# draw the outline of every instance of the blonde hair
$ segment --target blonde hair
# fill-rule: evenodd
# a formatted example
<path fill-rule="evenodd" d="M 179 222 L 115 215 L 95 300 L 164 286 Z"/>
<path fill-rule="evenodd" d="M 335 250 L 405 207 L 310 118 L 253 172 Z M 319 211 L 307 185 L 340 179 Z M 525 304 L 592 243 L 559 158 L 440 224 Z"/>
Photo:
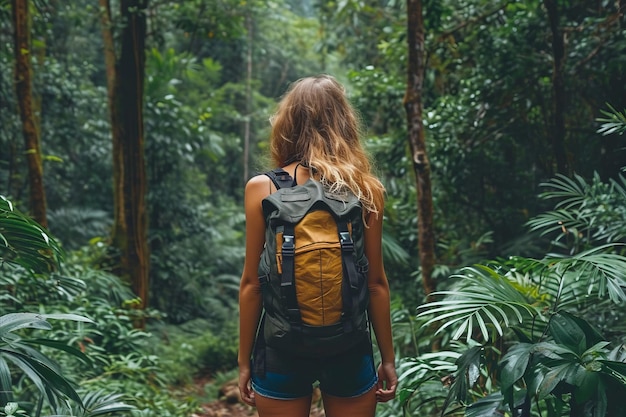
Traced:
<path fill-rule="evenodd" d="M 329 75 L 320 75 L 301 79 L 293 83 L 278 105 L 277 111 L 273 117 L 270 144 L 270 156 L 275 166 L 283 167 L 297 161 L 308 167 L 312 176 L 327 186 L 331 192 L 341 193 L 347 189 L 357 196 L 367 211 L 377 214 L 382 210 L 384 202 L 384 187 L 377 177 L 373 175 L 369 158 L 360 141 L 360 120 L 347 98 L 343 86 Z"/>

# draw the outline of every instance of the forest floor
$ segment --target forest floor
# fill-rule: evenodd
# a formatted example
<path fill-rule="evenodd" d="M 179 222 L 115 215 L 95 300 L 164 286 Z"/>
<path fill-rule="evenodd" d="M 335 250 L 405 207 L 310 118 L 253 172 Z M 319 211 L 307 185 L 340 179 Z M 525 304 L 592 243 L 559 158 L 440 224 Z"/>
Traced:
<path fill-rule="evenodd" d="M 243 403 L 241 400 L 236 380 L 227 383 L 222 386 L 219 391 L 219 398 L 216 400 L 200 404 L 200 409 L 190 417 L 259 417 L 255 409 Z M 313 399 L 311 408 L 310 417 L 324 417 L 325 415 L 323 408 L 321 408 L 321 397 L 318 389 L 313 393 Z M 204 385 L 204 381 L 197 381 L 196 384 L 201 390 Z"/>

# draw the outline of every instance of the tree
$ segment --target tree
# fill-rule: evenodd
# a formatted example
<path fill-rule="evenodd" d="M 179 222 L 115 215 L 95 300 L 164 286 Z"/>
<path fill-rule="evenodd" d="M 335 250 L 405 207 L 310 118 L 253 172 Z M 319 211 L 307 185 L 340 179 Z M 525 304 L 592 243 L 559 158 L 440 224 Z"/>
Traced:
<path fill-rule="evenodd" d="M 544 5 L 547 11 L 552 37 L 553 68 L 552 79 L 552 98 L 553 124 L 551 136 L 553 150 L 556 162 L 557 172 L 565 175 L 569 174 L 570 169 L 566 152 L 565 141 L 566 126 L 564 117 L 566 100 L 565 93 L 564 67 L 565 61 L 565 44 L 564 35 L 560 29 L 559 18 L 558 2 L 554 0 L 544 0 Z"/>
<path fill-rule="evenodd" d="M 145 64 L 146 18 L 147 0 L 121 0 L 120 5 L 120 15 L 123 25 L 120 41 L 120 54 L 116 57 L 112 31 L 110 4 L 108 0 L 100 1 L 107 70 L 107 82 L 110 117 L 113 141 L 114 223 L 112 237 L 113 246 L 120 250 L 119 274 L 130 282 L 135 293 L 141 300 L 141 308 L 148 306 L 149 272 L 149 249 L 147 241 L 147 220 L 145 199 L 147 191 L 144 152 L 143 109 Z"/>
<path fill-rule="evenodd" d="M 407 114 L 408 134 L 412 158 L 412 163 L 416 181 L 418 214 L 418 241 L 422 280 L 426 297 L 430 295 L 435 289 L 435 283 L 432 277 L 435 261 L 433 209 L 430 168 L 425 141 L 423 118 L 422 88 L 425 70 L 424 49 L 424 25 L 421 0 L 407 0 L 407 8 L 408 22 L 407 33 L 409 53 L 407 87 L 404 99 L 404 106 Z"/>
<path fill-rule="evenodd" d="M 424 415 L 423 408 L 435 401 L 441 404 L 442 415 L 454 403 L 465 409 L 465 415 L 494 415 L 531 416 L 533 408 L 542 409 L 541 414 L 551 417 L 567 415 L 622 416 L 626 410 L 622 399 L 626 391 L 626 353 L 623 342 L 626 289 L 624 246 L 626 234 L 624 205 L 626 201 L 626 177 L 603 183 L 597 173 L 590 183 L 578 175 L 571 179 L 561 174 L 544 184 L 543 200 L 557 200 L 554 209 L 543 213 L 527 222 L 530 229 L 552 238 L 552 247 L 561 253 L 550 253 L 539 259 L 516 257 L 473 265 L 451 277 L 454 283 L 448 290 L 439 292 L 441 299 L 420 306 L 418 318 L 428 318 L 424 325 L 440 323 L 439 332 L 446 333 L 452 340 L 465 338 L 466 344 L 450 342 L 451 351 L 442 351 L 408 359 L 402 364 L 405 407 L 415 407 Z M 623 134 L 626 130 L 626 115 L 612 108 L 598 121 L 603 123 L 597 132 L 604 134 Z M 448 382 L 445 391 L 430 384 L 432 380 Z"/>
<path fill-rule="evenodd" d="M 35 220 L 43 226 L 47 228 L 46 209 L 46 199 L 43 184 L 43 171 L 39 132 L 33 107 L 32 84 L 32 66 L 31 62 L 32 52 L 30 30 L 30 23 L 29 4 L 28 0 L 13 0 L 14 47 L 15 61 L 15 87 L 25 146 L 29 180 L 30 204 L 30 211 Z"/>

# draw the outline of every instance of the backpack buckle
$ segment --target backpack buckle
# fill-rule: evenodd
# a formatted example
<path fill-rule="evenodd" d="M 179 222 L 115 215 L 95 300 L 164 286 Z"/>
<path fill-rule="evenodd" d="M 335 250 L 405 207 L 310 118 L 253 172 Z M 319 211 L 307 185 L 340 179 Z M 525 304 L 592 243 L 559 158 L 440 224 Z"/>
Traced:
<path fill-rule="evenodd" d="M 343 250 L 352 251 L 354 247 L 354 245 L 349 232 L 345 231 L 346 232 L 341 232 L 339 233 L 340 237 L 340 243 Z"/>
<path fill-rule="evenodd" d="M 292 256 L 295 254 L 294 237 L 295 236 L 289 235 L 283 235 L 283 237 L 282 252 L 283 256 Z"/>

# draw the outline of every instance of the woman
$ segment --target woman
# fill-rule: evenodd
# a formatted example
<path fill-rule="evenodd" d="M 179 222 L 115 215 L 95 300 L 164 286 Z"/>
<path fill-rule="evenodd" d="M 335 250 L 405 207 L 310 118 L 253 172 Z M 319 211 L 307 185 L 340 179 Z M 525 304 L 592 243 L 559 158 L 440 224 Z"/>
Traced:
<path fill-rule="evenodd" d="M 380 181 L 372 174 L 367 156 L 360 142 L 359 124 L 354 110 L 347 99 L 343 87 L 332 77 L 324 75 L 302 79 L 294 83 L 278 105 L 278 109 L 272 120 L 270 150 L 273 163 L 287 171 L 300 185 L 311 178 L 336 191 L 348 190 L 358 197 L 364 209 L 365 233 L 365 254 L 369 262 L 367 279 L 370 296 L 369 314 L 382 360 L 376 372 L 373 361 L 371 341 L 323 362 L 291 358 L 288 352 L 273 352 L 269 349 L 254 349 L 257 330 L 262 310 L 262 300 L 257 271 L 265 237 L 265 223 L 261 201 L 277 189 L 267 175 L 258 175 L 249 180 L 245 190 L 246 236 L 245 262 L 240 287 L 239 389 L 244 402 L 257 408 L 260 417 L 309 417 L 313 382 L 319 380 L 326 417 L 341 417 L 345 416 L 366 417 L 374 416 L 377 401 L 384 402 L 394 399 L 397 383 L 390 319 L 389 288 L 383 265 L 381 245 L 384 195 L 384 189 Z M 254 361 L 272 362 L 274 367 L 262 376 L 254 372 Z"/>

